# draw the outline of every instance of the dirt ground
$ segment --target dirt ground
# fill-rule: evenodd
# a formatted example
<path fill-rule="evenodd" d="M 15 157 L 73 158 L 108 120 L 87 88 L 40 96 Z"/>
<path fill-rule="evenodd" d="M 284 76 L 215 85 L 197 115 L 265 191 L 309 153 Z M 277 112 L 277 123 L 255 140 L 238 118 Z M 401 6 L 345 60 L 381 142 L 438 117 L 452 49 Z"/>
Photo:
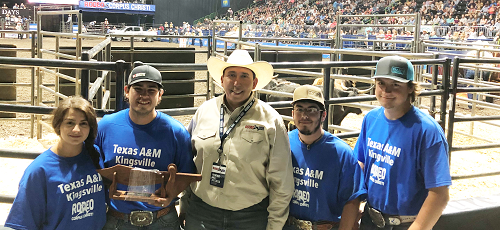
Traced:
<path fill-rule="evenodd" d="M 0 148 L 17 149 L 43 151 L 57 140 L 57 136 L 46 129 L 43 130 L 43 140 L 30 139 L 30 127 L 29 114 L 17 114 L 18 121 L 0 119 Z M 487 150 L 452 152 L 451 168 L 452 175 L 496 171 L 500 162 L 499 149 L 487 149 Z M 500 193 L 500 176 L 492 176 L 473 179 L 455 180 L 450 188 L 451 199 L 460 199 Z M 13 195 L 17 193 L 17 186 L 24 170 L 32 160 L 1 158 L 0 167 L 0 194 Z M 489 141 L 500 142 L 500 137 L 496 134 L 500 133 L 500 122 L 492 121 L 499 126 L 495 126 L 474 122 L 473 134 Z M 454 146 L 480 144 L 488 143 L 487 141 L 475 139 L 459 134 L 454 134 Z M 349 114 L 341 125 L 354 129 L 359 129 L 363 116 L 367 111 L 360 115 Z M 0 44 L 14 44 L 20 48 L 29 48 L 31 43 L 28 39 L 21 40 L 15 39 L 0 39 Z M 29 101 L 31 93 L 29 87 L 18 86 L 17 91 L 17 101 Z M 17 73 L 17 82 L 29 83 L 31 78 L 31 70 L 18 68 Z M 135 42 L 135 46 L 166 47 L 177 47 L 177 44 L 162 42 Z M 4 223 L 11 205 L 0 203 L 0 226 Z M 43 38 L 43 49 L 55 49 L 55 38 Z M 462 132 L 469 133 L 471 129 L 469 123 L 456 123 L 454 128 Z M 206 87 L 204 83 L 195 83 L 195 94 L 206 93 Z M 497 115 L 498 111 L 487 109 L 482 109 L 477 112 L 481 115 Z M 206 54 L 196 54 L 196 63 L 206 63 Z M 177 119 L 187 126 L 192 116 L 178 116 Z M 470 114 L 470 110 L 464 105 L 460 105 L 457 111 L 465 115 Z M 61 40 L 61 46 L 75 46 L 75 40 Z M 100 42 L 95 40 L 83 40 L 85 46 L 92 46 Z M 44 83 L 53 83 L 55 77 L 48 75 L 43 79 Z M 113 42 L 111 46 L 129 46 L 130 42 Z M 206 72 L 196 72 L 196 79 L 206 79 Z M 196 97 L 194 106 L 198 106 L 206 100 L 202 97 Z M 18 52 L 18 57 L 30 58 L 30 53 L 24 52 Z M 55 98 L 45 91 L 43 95 L 44 101 Z M 345 140 L 353 147 L 356 140 L 356 138 Z M 43 58 L 51 58 L 48 54 Z M 427 103 L 424 98 L 423 104 Z"/>

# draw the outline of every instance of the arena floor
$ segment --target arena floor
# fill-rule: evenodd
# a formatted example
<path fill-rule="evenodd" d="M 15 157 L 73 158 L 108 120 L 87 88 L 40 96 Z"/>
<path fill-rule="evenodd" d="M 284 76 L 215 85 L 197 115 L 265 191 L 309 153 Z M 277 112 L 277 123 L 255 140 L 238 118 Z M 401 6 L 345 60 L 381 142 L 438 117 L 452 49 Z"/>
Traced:
<path fill-rule="evenodd" d="M 30 129 L 30 120 L 12 121 L 0 120 L 0 148 L 6 148 L 43 151 L 56 141 L 58 137 L 45 130 L 42 140 L 29 139 Z M 453 152 L 451 166 L 452 174 L 463 174 L 496 171 L 500 162 L 499 149 L 457 152 Z M 450 189 L 451 199 L 459 199 L 500 193 L 500 175 L 480 178 L 454 181 Z M 31 160 L 2 158 L 0 164 L 0 194 L 16 194 L 18 183 L 26 167 L 30 164 Z M 495 141 L 500 141 L 500 128 L 476 122 L 474 126 L 474 134 L 481 137 Z M 351 114 L 342 122 L 344 126 L 355 129 L 359 129 L 363 116 Z M 467 145 L 488 143 L 457 134 L 454 137 L 454 145 Z M 16 39 L 0 39 L 0 44 L 13 44 L 20 48 L 29 48 L 31 43 L 29 39 L 20 40 Z M 179 45 L 162 42 L 135 42 L 134 46 L 167 47 L 176 47 Z M 30 100 L 30 92 L 29 87 L 17 87 L 17 100 Z M 17 82 L 30 82 L 30 70 L 17 69 Z M 0 203 L 0 226 L 4 223 L 11 205 Z M 43 49 L 55 49 L 55 38 L 43 38 Z M 456 123 L 455 128 L 463 132 L 470 132 L 469 123 Z M 204 93 L 207 87 L 202 83 L 195 83 L 195 93 Z M 206 63 L 206 54 L 196 54 L 196 63 Z M 174 117 L 187 126 L 192 116 Z M 484 115 L 498 114 L 498 112 L 482 108 L 478 113 Z M 75 46 L 75 40 L 61 40 L 61 46 Z M 95 40 L 83 40 L 84 46 L 91 46 L 100 42 Z M 466 106 L 459 106 L 457 111 L 464 114 L 470 113 Z M 129 46 L 130 42 L 113 42 L 111 46 Z M 196 72 L 196 79 L 206 79 L 206 72 Z M 204 102 L 204 97 L 195 98 L 195 107 Z M 19 52 L 17 57 L 31 57 L 28 52 Z M 43 81 L 48 83 L 54 81 L 53 77 L 47 76 Z M 17 114 L 17 118 L 30 118 L 25 114 Z M 355 139 L 346 140 L 352 147 L 355 143 Z M 50 94 L 44 93 L 43 98 L 50 98 Z M 51 58 L 47 54 L 44 58 Z M 427 100 L 423 99 L 424 105 Z"/>

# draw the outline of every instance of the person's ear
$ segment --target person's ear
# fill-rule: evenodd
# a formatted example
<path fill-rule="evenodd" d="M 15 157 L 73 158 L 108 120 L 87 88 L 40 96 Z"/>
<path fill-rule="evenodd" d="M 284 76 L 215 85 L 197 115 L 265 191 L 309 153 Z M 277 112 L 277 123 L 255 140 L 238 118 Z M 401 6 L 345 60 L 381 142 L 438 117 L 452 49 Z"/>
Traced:
<path fill-rule="evenodd" d="M 124 90 L 126 98 L 130 97 L 129 96 L 130 87 L 126 85 L 125 87 L 124 85 Z"/>
<path fill-rule="evenodd" d="M 253 84 L 253 88 L 251 89 L 255 89 L 257 84 L 258 84 L 258 78 L 254 78 Z"/>
<path fill-rule="evenodd" d="M 321 116 L 321 122 L 324 122 L 326 119 L 326 114 L 327 116 L 326 110 L 324 111 L 322 111 Z"/>

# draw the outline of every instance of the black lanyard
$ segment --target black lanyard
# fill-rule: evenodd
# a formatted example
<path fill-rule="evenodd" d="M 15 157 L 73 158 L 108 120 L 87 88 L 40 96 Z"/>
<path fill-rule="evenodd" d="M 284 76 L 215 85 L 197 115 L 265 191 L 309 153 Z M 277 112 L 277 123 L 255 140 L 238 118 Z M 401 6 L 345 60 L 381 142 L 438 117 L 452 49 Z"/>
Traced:
<path fill-rule="evenodd" d="M 246 105 L 237 117 L 234 122 L 230 125 L 228 129 L 224 133 L 224 109 L 222 105 L 221 104 L 220 115 L 220 121 L 219 134 L 221 142 L 220 146 L 217 151 L 219 154 L 218 164 L 220 164 L 221 160 L 220 161 L 223 151 L 223 144 L 225 139 L 228 135 L 239 122 L 242 118 L 248 111 L 251 108 L 255 101 L 255 98 L 253 98 L 250 103 Z"/>

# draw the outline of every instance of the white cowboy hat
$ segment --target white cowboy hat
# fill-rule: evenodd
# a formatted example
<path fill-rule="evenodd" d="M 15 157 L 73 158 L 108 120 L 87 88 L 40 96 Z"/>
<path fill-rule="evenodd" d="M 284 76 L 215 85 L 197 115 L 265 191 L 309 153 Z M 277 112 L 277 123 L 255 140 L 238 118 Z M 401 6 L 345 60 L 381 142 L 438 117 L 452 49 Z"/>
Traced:
<path fill-rule="evenodd" d="M 221 76 L 223 76 L 223 72 L 226 68 L 234 66 L 243 67 L 247 68 L 251 70 L 255 73 L 255 77 L 258 78 L 258 83 L 254 89 L 261 89 L 269 83 L 273 77 L 274 71 L 272 65 L 265 61 L 254 62 L 248 51 L 238 49 L 233 51 L 231 55 L 228 58 L 227 62 L 215 57 L 211 57 L 207 62 L 207 66 L 210 74 L 215 82 L 221 85 Z"/>

